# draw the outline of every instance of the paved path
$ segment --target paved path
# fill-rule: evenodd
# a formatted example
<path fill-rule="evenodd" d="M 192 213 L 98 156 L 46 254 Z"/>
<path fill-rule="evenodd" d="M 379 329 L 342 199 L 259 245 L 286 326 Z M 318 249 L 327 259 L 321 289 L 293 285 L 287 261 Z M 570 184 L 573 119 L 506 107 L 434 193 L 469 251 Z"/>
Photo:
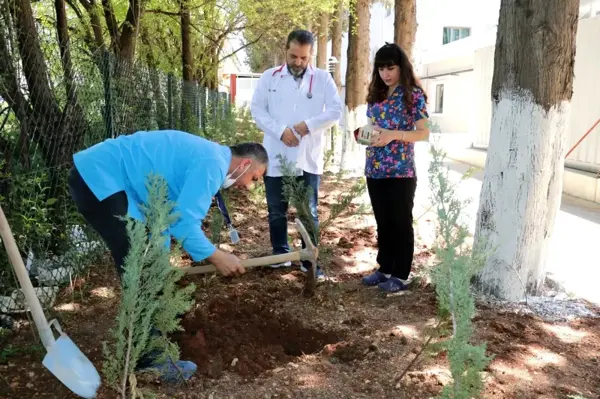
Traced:
<path fill-rule="evenodd" d="M 552 279 L 560 282 L 569 293 L 600 305 L 600 256 L 595 253 L 595 246 L 600 244 L 600 205 L 563 194 L 562 204 L 557 218 L 548 260 L 548 272 Z M 471 232 L 474 232 L 480 192 L 484 172 L 480 169 L 469 178 L 459 183 L 461 176 L 470 169 L 470 165 L 448 160 L 446 164 L 450 170 L 449 179 L 457 183 L 457 193 L 463 199 L 470 199 L 470 204 L 463 210 Z M 417 170 L 419 181 L 415 202 L 414 217 L 419 217 L 431 206 L 430 193 L 427 172 L 429 160 L 429 144 L 419 142 L 416 146 Z M 359 149 L 350 156 L 346 168 L 352 170 L 354 175 L 361 175 L 364 163 L 364 149 Z M 419 226 L 418 236 L 423 241 L 431 241 L 433 232 L 425 226 Z M 421 219 L 429 219 L 431 215 L 426 215 Z"/>

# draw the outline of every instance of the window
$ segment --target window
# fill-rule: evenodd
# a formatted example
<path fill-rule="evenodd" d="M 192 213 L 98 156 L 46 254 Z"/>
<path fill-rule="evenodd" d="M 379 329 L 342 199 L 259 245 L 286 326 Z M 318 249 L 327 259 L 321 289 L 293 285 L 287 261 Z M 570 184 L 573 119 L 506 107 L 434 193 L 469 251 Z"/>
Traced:
<path fill-rule="evenodd" d="M 443 102 L 444 96 L 443 98 L 444 90 L 444 86 L 443 84 L 439 84 L 437 85 L 436 86 L 436 90 L 435 109 L 435 113 L 439 114 L 443 113 Z"/>
<path fill-rule="evenodd" d="M 466 27 L 443 27 L 443 44 L 447 44 L 451 42 L 459 40 L 470 36 L 470 28 Z"/>

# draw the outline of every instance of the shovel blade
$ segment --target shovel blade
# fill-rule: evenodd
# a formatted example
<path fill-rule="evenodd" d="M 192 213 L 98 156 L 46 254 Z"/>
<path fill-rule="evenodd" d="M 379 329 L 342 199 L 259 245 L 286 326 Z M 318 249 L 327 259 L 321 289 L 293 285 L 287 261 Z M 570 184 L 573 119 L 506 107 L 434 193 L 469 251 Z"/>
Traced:
<path fill-rule="evenodd" d="M 99 374 L 94 366 L 90 361 L 80 350 L 67 335 L 62 334 L 48 351 L 42 362 L 45 367 L 62 383 L 74 393 L 83 398 L 94 398 L 100 385 L 100 378 Z"/>

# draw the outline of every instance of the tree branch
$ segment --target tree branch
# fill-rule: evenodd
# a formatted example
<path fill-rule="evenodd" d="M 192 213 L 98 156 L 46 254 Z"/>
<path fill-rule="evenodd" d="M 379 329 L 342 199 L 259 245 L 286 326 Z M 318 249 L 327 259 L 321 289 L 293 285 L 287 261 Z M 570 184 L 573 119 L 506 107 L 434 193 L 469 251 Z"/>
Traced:
<path fill-rule="evenodd" d="M 74 2 L 73 0 L 66 0 L 66 2 L 69 6 L 75 13 L 79 19 L 83 19 L 83 15 L 81 11 Z M 81 0 L 84 1 L 86 0 Z"/>
<path fill-rule="evenodd" d="M 232 56 L 250 46 L 258 42 L 264 35 L 264 33 L 261 33 L 257 38 L 251 41 L 246 43 L 242 46 L 231 53 L 223 57 L 219 60 L 219 63 L 222 62 L 228 58 L 232 57 Z"/>
<path fill-rule="evenodd" d="M 89 44 L 90 49 L 94 55 L 98 49 L 104 52 L 105 47 L 103 31 L 99 15 L 95 9 L 95 0 L 79 0 L 80 2 L 87 12 L 90 19 L 91 28 L 92 28 L 95 45 Z M 81 16 L 82 23 L 86 24 Z"/>
<path fill-rule="evenodd" d="M 150 9 L 145 11 L 147 13 L 154 14 L 158 14 L 170 16 L 179 17 L 181 16 L 181 12 L 179 11 L 175 12 L 171 11 L 167 11 L 159 9 Z"/>
<path fill-rule="evenodd" d="M 117 21 L 114 12 L 112 5 L 111 0 L 102 0 L 102 5 L 104 12 L 105 19 L 111 40 L 111 47 L 113 51 L 117 50 L 119 39 L 119 33 Z"/>

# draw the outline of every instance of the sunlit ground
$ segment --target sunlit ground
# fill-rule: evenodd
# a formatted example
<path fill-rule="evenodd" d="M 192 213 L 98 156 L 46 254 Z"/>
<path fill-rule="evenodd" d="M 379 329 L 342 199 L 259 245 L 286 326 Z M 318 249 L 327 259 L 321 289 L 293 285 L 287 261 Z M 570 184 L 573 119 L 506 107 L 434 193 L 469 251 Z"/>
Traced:
<path fill-rule="evenodd" d="M 600 204 L 593 203 L 569 196 L 563 195 L 561 209 L 558 213 L 552 239 L 549 248 L 547 267 L 550 276 L 554 279 L 560 281 L 566 290 L 575 295 L 600 305 L 600 291 L 597 287 L 597 283 L 600 279 L 600 269 L 595 250 L 600 232 Z M 470 204 L 464 208 L 465 219 L 468 223 L 471 233 L 474 233 L 480 193 L 484 172 L 480 170 L 467 179 L 457 184 L 457 194 L 464 200 L 470 200 Z M 427 145 L 416 145 L 417 169 L 419 181 L 415 203 L 415 218 L 419 215 L 418 208 L 426 207 L 431 203 L 427 177 L 427 168 L 430 157 Z M 449 177 L 451 181 L 458 183 L 462 175 L 469 170 L 470 166 L 462 163 L 452 161 L 448 159 L 447 164 L 450 168 Z M 422 235 L 432 241 L 431 232 Z"/>

